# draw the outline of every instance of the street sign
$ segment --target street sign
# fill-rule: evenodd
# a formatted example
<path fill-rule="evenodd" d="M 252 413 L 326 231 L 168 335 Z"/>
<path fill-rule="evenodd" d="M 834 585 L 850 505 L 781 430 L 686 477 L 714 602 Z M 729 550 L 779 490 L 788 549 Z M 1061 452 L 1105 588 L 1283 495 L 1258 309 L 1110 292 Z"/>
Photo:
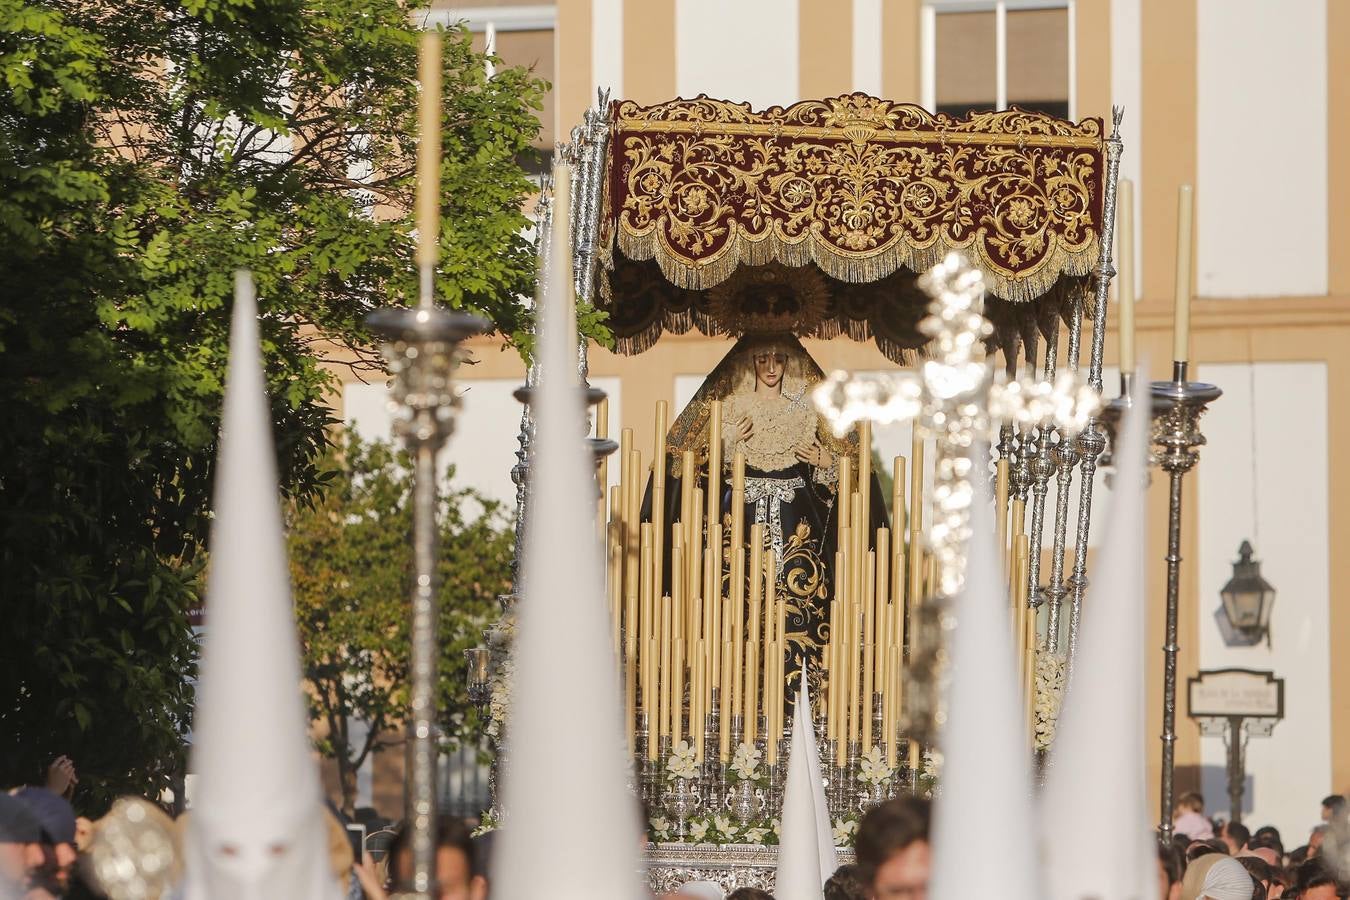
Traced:
<path fill-rule="evenodd" d="M 1273 672 L 1235 668 L 1203 671 L 1188 680 L 1189 694 L 1189 715 L 1193 718 L 1208 717 L 1283 718 L 1284 680 L 1275 677 Z"/>
<path fill-rule="evenodd" d="M 1196 721 L 1203 736 L 1225 736 L 1228 746 L 1227 772 L 1231 822 L 1240 822 L 1245 776 L 1245 738 L 1253 736 L 1269 736 L 1284 714 L 1284 680 L 1274 676 L 1274 672 L 1237 668 L 1201 671 L 1188 680 L 1188 715 Z"/>

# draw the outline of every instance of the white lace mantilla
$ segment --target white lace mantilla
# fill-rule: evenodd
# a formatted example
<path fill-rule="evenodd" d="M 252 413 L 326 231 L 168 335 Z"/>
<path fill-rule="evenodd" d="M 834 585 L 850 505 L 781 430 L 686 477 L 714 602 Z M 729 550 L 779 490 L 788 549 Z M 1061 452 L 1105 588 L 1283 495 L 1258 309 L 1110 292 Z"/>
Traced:
<path fill-rule="evenodd" d="M 736 452 L 743 452 L 748 466 L 767 472 L 785 469 L 799 462 L 796 452 L 798 448 L 810 446 L 816 439 L 819 419 L 814 409 L 805 398 L 805 392 L 794 396 L 783 395 L 765 397 L 751 392 L 732 395 L 725 403 L 723 415 L 724 459 L 730 462 Z M 741 440 L 738 428 L 741 419 L 747 417 L 752 421 L 753 430 L 750 438 Z"/>

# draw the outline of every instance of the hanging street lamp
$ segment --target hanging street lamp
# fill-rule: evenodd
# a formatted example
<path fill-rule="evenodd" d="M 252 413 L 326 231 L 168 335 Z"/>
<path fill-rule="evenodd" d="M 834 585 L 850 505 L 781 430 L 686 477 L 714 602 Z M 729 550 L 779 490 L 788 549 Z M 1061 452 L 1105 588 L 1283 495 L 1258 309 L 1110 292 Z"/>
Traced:
<path fill-rule="evenodd" d="M 1270 647 L 1270 618 L 1276 591 L 1261 575 L 1259 562 L 1252 559 L 1253 549 L 1249 541 L 1244 540 L 1239 549 L 1239 559 L 1233 565 L 1233 576 L 1221 590 L 1222 611 L 1229 627 L 1225 630 L 1225 641 L 1230 646 L 1254 646 L 1264 638 Z"/>

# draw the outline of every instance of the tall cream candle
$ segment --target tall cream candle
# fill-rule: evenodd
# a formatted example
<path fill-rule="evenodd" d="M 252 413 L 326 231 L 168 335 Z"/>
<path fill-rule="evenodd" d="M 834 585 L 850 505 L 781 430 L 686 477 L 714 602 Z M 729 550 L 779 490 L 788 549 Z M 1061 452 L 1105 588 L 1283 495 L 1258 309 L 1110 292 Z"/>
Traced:
<path fill-rule="evenodd" d="M 744 741 L 753 745 L 756 739 L 758 710 L 758 643 L 752 639 L 746 642 L 745 659 L 744 692 L 742 711 L 744 726 Z"/>
<path fill-rule="evenodd" d="M 838 509 L 837 515 L 838 525 L 837 547 L 842 550 L 849 546 L 844 537 L 844 530 L 852 524 L 851 511 L 849 507 L 852 497 L 852 460 L 846 456 L 841 456 L 837 462 L 838 481 L 836 502 Z M 840 574 L 843 570 L 836 569 L 836 581 L 840 581 Z"/>
<path fill-rule="evenodd" d="M 1117 206 L 1117 299 L 1119 310 L 1120 354 L 1119 368 L 1122 373 L 1133 373 L 1136 369 L 1134 316 L 1136 296 L 1135 281 L 1134 228 L 1134 199 L 1132 182 L 1125 178 L 1119 182 Z"/>
<path fill-rule="evenodd" d="M 416 223 L 418 230 L 416 261 L 419 267 L 432 268 L 437 264 L 439 227 L 442 93 L 442 39 L 438 31 L 423 31 L 419 45 L 419 139 L 417 161 Z"/>
<path fill-rule="evenodd" d="M 1188 361 L 1192 267 L 1193 259 L 1192 237 L 1193 231 L 1194 199 L 1192 185 L 1181 185 L 1178 191 L 1178 210 L 1177 257 L 1176 262 L 1173 357 L 1175 361 Z"/>
<path fill-rule="evenodd" d="M 862 543 L 861 551 L 865 552 L 868 548 L 867 544 L 871 534 L 870 514 L 871 506 L 872 454 L 872 423 L 868 420 L 863 420 L 858 425 L 859 441 L 859 458 L 857 491 L 862 531 L 859 537 Z"/>
<path fill-rule="evenodd" d="M 745 485 L 745 456 L 738 451 L 733 458 L 732 490 L 730 500 L 731 507 L 729 511 L 731 520 L 730 552 L 734 553 L 736 548 L 743 546 L 745 541 L 744 523 L 745 503 L 744 495 Z"/>
<path fill-rule="evenodd" d="M 709 441 L 708 453 L 707 494 L 706 506 L 709 525 L 721 522 L 722 433 L 722 401 L 715 400 L 710 403 Z"/>
<path fill-rule="evenodd" d="M 677 630 L 672 642 L 669 709 L 670 719 L 670 731 L 672 735 L 672 742 L 677 742 L 684 738 L 682 709 L 685 690 L 685 645 L 683 637 Z"/>
<path fill-rule="evenodd" d="M 696 472 L 693 452 L 686 450 L 681 453 L 680 520 L 685 546 L 691 546 L 696 542 L 701 531 L 701 523 L 694 521 L 693 508 L 693 496 L 696 492 Z"/>
<path fill-rule="evenodd" d="M 657 401 L 654 425 L 654 448 L 652 478 L 652 522 L 656 523 L 658 539 L 654 542 L 654 561 L 656 585 L 658 593 L 664 590 L 665 578 L 665 541 L 663 537 L 666 518 L 667 457 L 666 439 L 668 416 L 668 404 L 664 401 Z"/>
<path fill-rule="evenodd" d="M 671 694 L 670 684 L 671 678 L 672 643 L 670 639 L 671 599 L 669 595 L 663 595 L 660 599 L 659 658 L 659 669 L 657 677 L 658 693 L 658 736 L 666 736 L 670 734 L 669 729 L 670 715 L 669 702 Z"/>
<path fill-rule="evenodd" d="M 721 657 L 722 666 L 721 673 L 722 693 L 721 714 L 719 718 L 719 760 L 724 763 L 728 761 L 730 756 L 730 727 L 733 708 L 729 687 L 734 681 L 732 671 L 734 656 L 730 641 L 725 641 L 722 648 Z"/>
<path fill-rule="evenodd" d="M 760 622 L 764 575 L 764 527 L 762 523 L 755 523 L 750 528 L 749 583 L 747 604 L 748 640 L 758 642 L 760 638 Z"/>
<path fill-rule="evenodd" d="M 656 760 L 658 756 L 659 732 L 659 709 L 657 683 L 657 674 L 659 655 L 659 641 L 654 635 L 647 643 L 646 677 L 644 681 L 644 712 L 647 716 L 648 728 L 648 760 Z"/>
<path fill-rule="evenodd" d="M 629 542 L 626 557 L 625 590 L 636 593 L 640 590 L 641 566 L 641 533 L 640 510 L 641 502 L 640 485 L 642 478 L 640 451 L 631 448 L 629 455 L 630 476 L 625 488 L 625 517 Z M 629 436 L 630 445 L 633 439 L 631 429 L 625 429 Z"/>

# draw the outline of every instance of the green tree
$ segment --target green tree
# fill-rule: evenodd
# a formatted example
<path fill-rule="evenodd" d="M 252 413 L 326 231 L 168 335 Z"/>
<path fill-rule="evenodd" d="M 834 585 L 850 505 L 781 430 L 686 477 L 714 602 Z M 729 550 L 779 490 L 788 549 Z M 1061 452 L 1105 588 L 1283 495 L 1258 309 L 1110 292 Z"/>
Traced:
<path fill-rule="evenodd" d="M 320 348 L 346 345 L 362 365 L 374 366 L 360 321 L 373 307 L 402 302 L 414 291 L 410 205 L 416 112 L 414 6 L 395 0 L 44 0 L 0 0 L 0 429 L 0 589 L 6 626 L 0 630 L 0 785 L 34 780 L 58 753 L 75 758 L 82 779 L 77 799 L 92 810 L 120 791 L 154 792 L 181 769 L 196 651 L 185 613 L 197 604 L 228 333 L 231 271 L 246 265 L 256 272 L 283 492 L 302 499 L 321 487 L 332 382 L 320 361 Z M 535 267 L 521 204 L 534 188 L 521 164 L 538 133 L 537 111 L 546 85 L 525 70 L 502 68 L 489 80 L 463 29 L 446 40 L 442 239 L 437 290 L 444 303 L 485 313 L 508 337 L 520 338 Z"/>
<path fill-rule="evenodd" d="M 315 503 L 295 503 L 289 521 L 289 550 L 303 660 L 313 717 L 327 732 L 317 745 L 323 754 L 337 762 L 344 811 L 353 812 L 357 771 L 371 754 L 402 740 L 401 726 L 408 704 L 410 531 L 412 482 L 407 458 L 380 442 L 365 444 L 351 434 L 341 439 L 331 459 L 336 473 Z M 467 489 L 442 494 L 440 507 L 439 634 L 439 703 L 442 731 L 455 744 L 478 731 L 477 712 L 467 698 L 465 649 L 476 645 L 497 608 L 496 597 L 508 591 L 513 534 L 496 504 Z M 358 719 L 368 726 L 364 738 L 356 739 Z"/>

